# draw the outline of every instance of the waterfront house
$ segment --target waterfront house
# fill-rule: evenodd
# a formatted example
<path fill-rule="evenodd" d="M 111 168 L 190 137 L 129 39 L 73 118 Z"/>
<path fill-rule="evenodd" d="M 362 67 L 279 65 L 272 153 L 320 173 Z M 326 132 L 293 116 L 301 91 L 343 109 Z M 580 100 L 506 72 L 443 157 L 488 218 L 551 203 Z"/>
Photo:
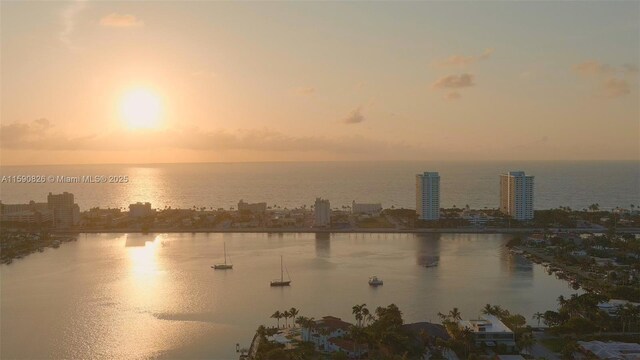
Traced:
<path fill-rule="evenodd" d="M 344 338 L 349 332 L 353 325 L 336 317 L 330 316 L 326 316 L 321 319 L 314 322 L 312 326 L 303 328 L 302 333 L 302 340 L 312 342 L 319 351 L 327 353 L 338 352 L 343 352 L 350 357 L 358 357 L 366 353 L 368 349 L 366 345 L 362 344 L 357 344 L 349 340 Z"/>
<path fill-rule="evenodd" d="M 515 348 L 515 336 L 512 330 L 508 327 L 499 319 L 495 316 L 491 315 L 483 315 L 480 319 L 466 320 L 461 320 L 459 324 L 461 328 L 469 328 L 473 333 L 476 345 L 480 346 L 483 342 L 486 346 L 493 347 L 503 344 L 508 348 L 511 349 Z"/>

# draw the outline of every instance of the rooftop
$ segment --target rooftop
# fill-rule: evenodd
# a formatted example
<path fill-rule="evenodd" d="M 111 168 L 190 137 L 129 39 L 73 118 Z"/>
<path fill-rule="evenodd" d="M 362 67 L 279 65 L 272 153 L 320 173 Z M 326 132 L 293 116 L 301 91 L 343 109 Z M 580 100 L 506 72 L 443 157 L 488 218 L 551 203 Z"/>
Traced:
<path fill-rule="evenodd" d="M 632 360 L 636 360 L 640 359 L 640 344 L 634 343 L 611 342 L 591 341 L 590 342 L 578 341 L 580 348 L 593 354 L 599 359 L 609 359 Z"/>
<path fill-rule="evenodd" d="M 481 332 L 496 333 L 505 332 L 512 333 L 512 330 L 505 325 L 502 321 L 495 316 L 491 315 L 484 315 L 483 318 L 478 319 L 466 320 L 461 320 L 460 323 L 461 327 L 466 327 L 470 328 L 474 332 Z"/>

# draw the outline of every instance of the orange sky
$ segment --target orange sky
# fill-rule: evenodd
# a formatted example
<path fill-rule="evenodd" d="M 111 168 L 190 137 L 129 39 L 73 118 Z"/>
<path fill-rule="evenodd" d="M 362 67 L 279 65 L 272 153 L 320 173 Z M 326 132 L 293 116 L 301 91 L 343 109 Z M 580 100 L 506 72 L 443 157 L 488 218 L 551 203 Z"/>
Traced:
<path fill-rule="evenodd" d="M 640 49 L 640 2 L 481 3 L 342 3 L 76 2 L 2 2 L 1 125 L 0 160 L 3 165 L 27 164 L 343 160 L 533 160 L 640 159 L 640 104 L 638 96 L 638 69 Z"/>

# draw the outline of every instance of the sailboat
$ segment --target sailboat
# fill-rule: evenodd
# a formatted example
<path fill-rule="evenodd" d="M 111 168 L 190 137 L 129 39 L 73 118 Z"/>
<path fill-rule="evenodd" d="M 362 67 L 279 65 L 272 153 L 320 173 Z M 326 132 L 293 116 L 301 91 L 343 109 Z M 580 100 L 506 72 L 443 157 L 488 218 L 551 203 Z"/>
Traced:
<path fill-rule="evenodd" d="M 227 263 L 226 244 L 225 242 L 224 245 L 224 264 L 216 264 L 210 267 L 214 268 L 212 269 L 221 270 L 233 269 L 233 264 L 229 263 Z"/>
<path fill-rule="evenodd" d="M 289 276 L 288 271 L 287 272 L 289 280 L 285 281 L 283 275 L 284 274 L 283 267 L 283 260 L 281 255 L 281 278 L 278 280 L 272 280 L 269 285 L 273 287 L 290 286 L 291 280 Z"/>

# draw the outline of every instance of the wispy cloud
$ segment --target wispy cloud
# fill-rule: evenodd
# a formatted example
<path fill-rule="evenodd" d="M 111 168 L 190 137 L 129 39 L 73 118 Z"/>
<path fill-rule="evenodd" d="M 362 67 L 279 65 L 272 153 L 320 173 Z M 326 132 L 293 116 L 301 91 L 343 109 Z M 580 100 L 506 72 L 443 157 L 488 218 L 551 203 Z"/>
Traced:
<path fill-rule="evenodd" d="M 62 24 L 62 29 L 58 36 L 59 40 L 64 44 L 71 50 L 75 50 L 76 48 L 71 39 L 71 37 L 75 29 L 76 25 L 77 17 L 84 9 L 86 5 L 86 0 L 76 0 L 71 3 L 64 8 L 61 14 Z"/>
<path fill-rule="evenodd" d="M 481 54 L 474 56 L 457 55 L 453 55 L 443 60 L 435 61 L 434 65 L 438 67 L 465 67 L 473 64 L 480 61 L 490 58 L 494 51 L 493 47 L 484 50 Z"/>
<path fill-rule="evenodd" d="M 100 21 L 100 25 L 104 27 L 121 28 L 141 27 L 144 26 L 144 22 L 139 19 L 135 16 L 130 14 L 111 13 L 111 14 L 104 16 Z"/>
<path fill-rule="evenodd" d="M 41 119 L 26 123 L 16 123 L 0 126 L 0 148 L 16 150 L 77 151 L 119 151 L 157 149 L 180 149 L 206 151 L 220 151 L 239 150 L 289 152 L 309 152 L 320 151 L 357 154 L 369 153 L 371 148 L 404 151 L 415 151 L 414 147 L 401 143 L 394 143 L 358 136 L 294 136 L 270 129 L 248 129 L 208 131 L 197 128 L 179 129 L 171 129 L 147 132 L 143 138 L 136 132 L 119 131 L 108 133 L 94 133 L 74 137 L 55 131 L 53 125 L 47 119 Z"/>
<path fill-rule="evenodd" d="M 449 75 L 441 78 L 435 81 L 431 86 L 435 89 L 458 89 L 463 88 L 470 87 L 475 85 L 474 80 L 474 76 L 471 74 L 465 73 L 458 75 Z"/>
<path fill-rule="evenodd" d="M 351 111 L 351 112 L 347 117 L 342 120 L 343 123 L 348 124 L 356 124 L 361 123 L 366 120 L 365 119 L 364 115 L 362 113 L 362 107 L 360 106 L 355 109 Z"/>
<path fill-rule="evenodd" d="M 598 91 L 603 97 L 613 98 L 622 97 L 631 93 L 631 87 L 626 77 L 633 75 L 638 72 L 638 66 L 634 64 L 627 64 L 617 67 L 594 60 L 589 60 L 572 66 L 573 71 L 582 77 L 596 79 L 598 86 Z"/>
<path fill-rule="evenodd" d="M 619 97 L 627 95 L 631 92 L 629 83 L 626 80 L 614 78 L 608 78 L 604 80 L 601 84 L 601 90 L 604 96 L 612 98 Z"/>

